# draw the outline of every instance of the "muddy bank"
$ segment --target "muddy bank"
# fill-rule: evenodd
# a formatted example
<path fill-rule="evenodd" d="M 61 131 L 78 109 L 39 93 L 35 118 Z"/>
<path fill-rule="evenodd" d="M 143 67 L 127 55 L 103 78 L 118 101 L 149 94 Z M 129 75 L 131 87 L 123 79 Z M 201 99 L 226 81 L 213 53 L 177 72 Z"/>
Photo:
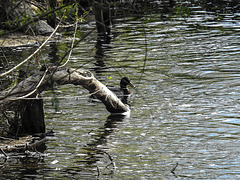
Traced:
<path fill-rule="evenodd" d="M 3 37 L 0 37 L 0 47 L 3 48 L 9 48 L 29 46 L 37 46 L 47 39 L 49 37 L 47 36 L 40 35 L 34 36 L 28 35 L 20 33 L 15 33 L 13 34 L 7 35 Z M 51 40 L 57 40 L 61 38 L 61 36 L 60 35 L 52 38 Z"/>

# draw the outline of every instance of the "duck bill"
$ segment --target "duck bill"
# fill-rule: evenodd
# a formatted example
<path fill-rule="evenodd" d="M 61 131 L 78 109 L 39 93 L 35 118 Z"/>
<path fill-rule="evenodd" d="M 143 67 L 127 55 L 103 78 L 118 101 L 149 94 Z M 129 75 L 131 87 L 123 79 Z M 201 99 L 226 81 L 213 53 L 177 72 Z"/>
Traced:
<path fill-rule="evenodd" d="M 133 88 L 135 88 L 135 86 L 130 82 L 128 85 Z"/>

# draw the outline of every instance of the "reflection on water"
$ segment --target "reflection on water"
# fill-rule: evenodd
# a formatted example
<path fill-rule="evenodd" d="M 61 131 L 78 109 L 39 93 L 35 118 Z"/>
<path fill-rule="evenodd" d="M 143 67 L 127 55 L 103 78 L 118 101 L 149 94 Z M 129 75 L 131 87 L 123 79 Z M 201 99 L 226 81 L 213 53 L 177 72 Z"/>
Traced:
<path fill-rule="evenodd" d="M 202 7 L 198 0 L 195 5 L 188 4 L 176 6 L 176 14 L 158 15 L 160 14 L 149 15 L 136 19 L 130 17 L 116 20 L 111 33 L 114 34 L 109 42 L 97 41 L 90 38 L 85 42 L 81 43 L 74 53 L 69 66 L 77 67 L 84 63 L 84 68 L 95 71 L 97 78 L 109 85 L 118 85 L 122 76 L 129 76 L 137 87 L 130 99 L 131 110 L 131 117 L 125 118 L 107 117 L 108 114 L 102 104 L 89 102 L 87 92 L 80 87 L 72 86 L 63 86 L 58 88 L 56 94 L 64 98 L 59 100 L 60 105 L 59 112 L 55 112 L 50 101 L 45 101 L 46 121 L 48 129 L 54 129 L 56 136 L 50 138 L 46 144 L 47 148 L 44 152 L 42 161 L 25 166 L 17 161 L 2 163 L 1 173 L 6 177 L 30 177 L 26 172 L 29 168 L 33 170 L 32 177 L 61 179 L 68 177 L 86 179 L 162 179 L 192 179 L 239 179 L 239 161 L 239 131 L 240 108 L 239 101 L 240 90 L 239 85 L 239 69 L 240 65 L 239 56 L 240 38 L 239 33 L 240 25 L 238 12 L 232 11 L 222 12 Z M 190 12 L 186 15 L 181 15 L 181 11 Z M 174 175 L 171 171 L 177 164 Z M 44 96 L 53 96 L 46 92 Z M 15 173 L 9 174 L 10 170 Z"/>

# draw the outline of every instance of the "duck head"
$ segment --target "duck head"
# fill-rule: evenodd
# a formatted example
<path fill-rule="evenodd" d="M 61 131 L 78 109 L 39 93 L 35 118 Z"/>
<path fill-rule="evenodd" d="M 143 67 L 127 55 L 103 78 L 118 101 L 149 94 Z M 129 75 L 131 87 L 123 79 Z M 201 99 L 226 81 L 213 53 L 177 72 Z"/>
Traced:
<path fill-rule="evenodd" d="M 128 85 L 134 88 L 136 87 L 133 85 L 128 77 L 123 77 L 120 82 L 120 87 L 124 92 L 124 94 L 130 94 L 130 92 L 128 88 L 127 87 Z"/>

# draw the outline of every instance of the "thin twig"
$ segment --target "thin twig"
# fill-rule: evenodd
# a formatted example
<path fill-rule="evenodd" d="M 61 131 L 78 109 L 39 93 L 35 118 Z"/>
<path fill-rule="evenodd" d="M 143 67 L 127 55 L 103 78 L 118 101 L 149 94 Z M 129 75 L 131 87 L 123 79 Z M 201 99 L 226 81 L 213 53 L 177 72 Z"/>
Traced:
<path fill-rule="evenodd" d="M 97 174 L 98 180 L 100 175 L 100 170 L 98 166 L 96 164 L 98 175 Z"/>
<path fill-rule="evenodd" d="M 10 127 L 11 122 L 10 124 L 10 119 L 7 115 L 6 112 L 3 112 L 4 117 L 7 119 L 7 123 Z"/>
<path fill-rule="evenodd" d="M 109 153 L 106 151 L 101 149 L 95 148 L 92 149 L 105 153 L 108 157 L 111 162 L 111 163 L 106 166 L 107 169 L 108 167 L 108 166 L 112 164 L 113 165 L 113 169 L 116 169 L 115 163 L 113 159 L 110 154 L 111 153 Z"/>
<path fill-rule="evenodd" d="M 47 73 L 48 69 L 47 69 L 44 74 L 43 76 L 34 90 L 27 94 L 23 96 L 15 98 L 11 98 L 8 100 L 15 100 L 24 99 L 29 96 L 36 92 L 42 83 L 45 78 L 45 77 Z"/>
<path fill-rule="evenodd" d="M 87 33 L 79 40 L 74 44 L 72 48 L 67 51 L 62 57 L 60 61 L 60 64 L 62 62 L 72 49 L 73 49 L 84 39 L 93 32 L 96 28 L 95 26 L 94 28 Z M 83 66 L 82 64 L 81 68 Z"/>
<path fill-rule="evenodd" d="M 76 19 L 75 29 L 73 38 L 70 51 L 68 57 L 67 61 L 62 65 L 58 67 L 60 68 L 63 67 L 69 62 L 71 56 L 75 41 L 76 37 L 77 30 L 78 26 L 78 16 Z"/>
<path fill-rule="evenodd" d="M 3 154 L 4 154 L 5 157 L 8 158 L 8 155 L 4 152 L 2 148 L 0 148 L 0 152 Z"/>
<path fill-rule="evenodd" d="M 56 32 L 58 29 L 62 20 L 65 15 L 66 14 L 64 14 L 61 19 L 61 20 L 54 30 L 51 34 L 45 41 L 36 51 L 23 61 L 16 66 L 4 73 L 0 74 L 0 77 L 4 76 L 8 74 L 19 67 L 25 63 L 29 60 L 41 50 L 52 37 Z"/>
<path fill-rule="evenodd" d="M 178 163 L 176 163 L 176 164 L 172 170 L 171 169 L 171 173 L 175 174 L 175 172 L 174 172 L 178 165 Z"/>

